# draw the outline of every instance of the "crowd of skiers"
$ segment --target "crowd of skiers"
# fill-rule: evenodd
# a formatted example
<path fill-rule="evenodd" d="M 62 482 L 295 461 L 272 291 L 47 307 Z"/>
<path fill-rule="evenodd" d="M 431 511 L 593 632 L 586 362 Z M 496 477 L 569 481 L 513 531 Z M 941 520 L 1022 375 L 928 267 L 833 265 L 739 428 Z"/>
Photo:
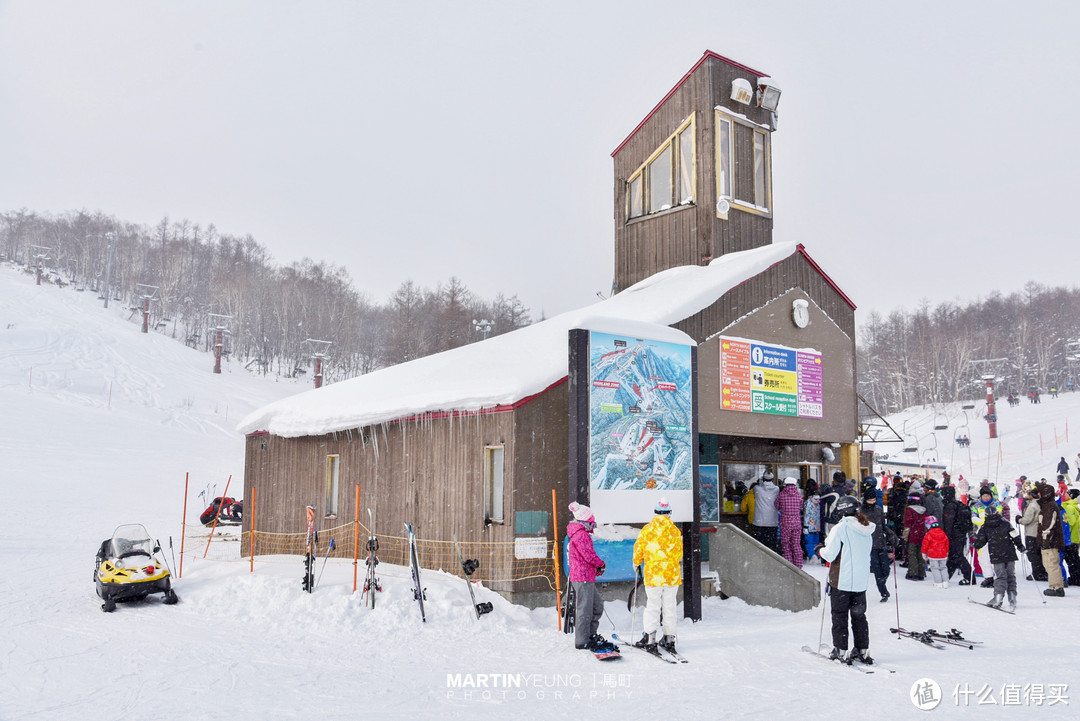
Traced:
<path fill-rule="evenodd" d="M 924 581 L 928 572 L 935 587 L 947 588 L 956 573 L 958 585 L 971 585 L 978 578 L 995 593 L 988 605 L 1015 611 L 1017 599 L 1016 564 L 1022 552 L 1027 580 L 1049 583 L 1043 594 L 1052 597 L 1065 596 L 1064 585 L 1080 586 L 1080 490 L 1069 486 L 1069 465 L 1062 456 L 1055 485 L 1043 479 L 1033 483 L 1022 475 L 1013 486 L 1000 489 L 991 481 L 971 486 L 961 475 L 955 484 L 946 471 L 941 479 L 882 475 L 855 482 L 837 470 L 830 485 L 819 488 L 812 479 L 801 489 L 798 480 L 788 476 L 779 485 L 768 470 L 749 488 L 741 503 L 752 536 L 800 569 L 807 560 L 831 563 L 828 580 L 833 622 L 833 658 L 870 663 L 865 615 L 869 579 L 872 575 L 883 603 L 891 598 L 886 582 L 895 566 L 904 567 L 907 580 Z M 644 636 L 635 645 L 675 649 L 676 595 L 681 582 L 682 535 L 670 519 L 671 506 L 662 498 L 654 509 L 654 518 L 642 529 L 634 546 L 633 565 L 641 570 L 647 604 L 644 616 Z M 590 508 L 572 502 L 573 519 L 567 527 L 569 575 L 575 594 L 575 645 L 598 653 L 614 647 L 597 632 L 604 605 L 595 583 L 606 567 L 593 548 L 591 535 L 597 524 Z M 848 653 L 848 621 L 854 637 L 854 649 Z"/>
<path fill-rule="evenodd" d="M 959 574 L 958 585 L 971 585 L 977 578 L 995 593 L 987 605 L 1016 611 L 1018 552 L 1025 553 L 1032 570 L 1024 573 L 1029 580 L 1047 582 L 1045 596 L 1065 596 L 1064 585 L 1080 585 L 1080 490 L 1069 487 L 1069 467 L 1062 457 L 1056 484 L 1042 480 L 1033 484 L 1024 475 L 1015 482 L 1015 492 L 986 481 L 974 487 L 960 477 L 956 486 L 946 471 L 941 482 L 929 477 L 867 477 L 858 483 L 834 472 L 831 485 L 820 489 L 811 480 L 801 492 L 796 479 L 788 477 L 780 490 L 768 472 L 752 485 L 742 503 L 752 535 L 798 567 L 814 558 L 826 563 L 841 559 L 829 569 L 829 589 L 833 619 L 833 658 L 870 663 L 865 618 L 865 594 L 872 574 L 883 603 L 890 599 L 887 581 L 894 565 L 906 569 L 905 579 L 922 582 L 929 574 L 935 587 L 947 589 L 953 576 Z M 848 620 L 855 638 L 853 651 L 848 652 Z"/>

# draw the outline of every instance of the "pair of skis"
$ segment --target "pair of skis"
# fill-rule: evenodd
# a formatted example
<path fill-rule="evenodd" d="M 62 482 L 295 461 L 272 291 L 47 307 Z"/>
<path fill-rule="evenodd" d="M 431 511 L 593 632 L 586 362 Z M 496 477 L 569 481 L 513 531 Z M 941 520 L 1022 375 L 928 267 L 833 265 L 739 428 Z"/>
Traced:
<path fill-rule="evenodd" d="M 302 587 L 305 592 L 312 593 L 317 585 L 314 572 L 318 534 L 314 527 L 315 506 L 306 506 L 307 526 L 305 549 L 304 572 Z M 334 548 L 335 543 L 332 537 L 319 574 L 318 582 L 321 582 L 321 577 L 324 572 L 330 553 Z"/>
<path fill-rule="evenodd" d="M 376 554 L 379 548 L 379 541 L 374 532 L 374 524 L 373 511 L 369 507 L 369 536 L 366 544 L 367 556 L 366 563 L 367 569 L 362 594 L 369 609 L 374 609 L 376 602 L 376 592 L 382 591 L 379 580 L 374 573 L 379 560 Z"/>
<path fill-rule="evenodd" d="M 424 607 L 424 600 L 426 600 L 426 589 L 422 588 L 420 577 L 420 568 L 418 559 L 415 535 L 411 524 L 403 523 L 408 534 L 409 544 L 409 552 L 410 572 L 413 582 L 413 590 L 414 600 L 418 601 L 422 622 L 426 622 L 426 617 Z"/>
<path fill-rule="evenodd" d="M 896 673 L 896 670 L 882 665 L 876 661 L 869 665 L 853 658 L 850 662 L 846 659 L 840 658 L 831 658 L 828 651 L 831 647 L 827 644 L 821 644 L 817 651 L 806 645 L 802 646 L 801 650 L 828 662 L 843 666 L 864 674 L 872 674 L 879 670 L 889 673 Z"/>
<path fill-rule="evenodd" d="M 983 642 L 965 639 L 960 631 L 953 629 L 944 634 L 932 629 L 920 632 L 901 628 L 890 628 L 891 632 L 901 637 L 911 638 L 931 647 L 941 650 L 950 645 L 973 649 Z"/>
<path fill-rule="evenodd" d="M 610 637 L 621 647 L 630 647 L 638 649 L 663 661 L 670 664 L 689 663 L 687 659 L 679 653 L 661 648 L 658 644 L 639 645 L 632 643 L 614 633 Z"/>

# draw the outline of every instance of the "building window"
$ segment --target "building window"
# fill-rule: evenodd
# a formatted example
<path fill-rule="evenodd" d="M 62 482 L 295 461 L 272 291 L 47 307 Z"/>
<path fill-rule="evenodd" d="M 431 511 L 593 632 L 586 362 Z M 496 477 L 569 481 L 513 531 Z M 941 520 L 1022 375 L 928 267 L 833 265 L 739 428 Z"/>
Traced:
<path fill-rule="evenodd" d="M 753 165 L 754 179 L 754 196 L 752 203 L 767 212 L 770 207 L 769 188 L 769 155 L 768 151 L 769 139 L 768 134 L 760 130 L 754 130 L 754 161 Z"/>
<path fill-rule="evenodd" d="M 493 446 L 484 448 L 485 471 L 484 476 L 484 506 L 485 522 L 503 523 L 504 519 L 503 503 L 504 499 L 504 446 Z"/>
<path fill-rule="evenodd" d="M 719 198 L 733 199 L 732 167 L 732 125 L 731 120 L 717 114 L 717 190 Z"/>
<path fill-rule="evenodd" d="M 717 110 L 715 115 L 716 121 L 716 181 L 717 197 L 732 200 L 732 206 L 744 211 L 761 214 L 770 214 L 772 205 L 771 196 L 771 137 L 768 131 L 755 124 L 728 116 Z M 743 149 L 742 157 L 746 160 L 745 152 L 750 149 L 752 153 L 745 166 L 735 161 L 737 146 Z"/>
<path fill-rule="evenodd" d="M 326 517 L 336 517 L 338 513 L 339 479 L 339 455 L 328 455 L 327 459 L 324 507 Z"/>
<path fill-rule="evenodd" d="M 631 175 L 627 182 L 627 218 L 631 219 L 668 210 L 677 206 L 692 204 L 695 200 L 696 175 L 695 126 L 695 117 L 692 113 L 663 144 L 652 153 L 646 162 Z"/>

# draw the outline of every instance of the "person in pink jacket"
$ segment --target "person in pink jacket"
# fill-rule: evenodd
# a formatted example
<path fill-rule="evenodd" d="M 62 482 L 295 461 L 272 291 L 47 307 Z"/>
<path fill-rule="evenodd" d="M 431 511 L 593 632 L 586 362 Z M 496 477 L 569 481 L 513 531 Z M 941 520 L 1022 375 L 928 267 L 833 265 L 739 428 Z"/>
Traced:
<path fill-rule="evenodd" d="M 597 652 L 615 648 L 612 644 L 598 633 L 599 622 L 604 610 L 604 602 L 596 585 L 596 578 L 604 573 L 605 564 L 595 552 L 592 536 L 596 523 L 594 515 L 589 507 L 573 502 L 568 505 L 575 518 L 567 525 L 568 545 L 568 573 L 575 599 L 575 648 Z"/>

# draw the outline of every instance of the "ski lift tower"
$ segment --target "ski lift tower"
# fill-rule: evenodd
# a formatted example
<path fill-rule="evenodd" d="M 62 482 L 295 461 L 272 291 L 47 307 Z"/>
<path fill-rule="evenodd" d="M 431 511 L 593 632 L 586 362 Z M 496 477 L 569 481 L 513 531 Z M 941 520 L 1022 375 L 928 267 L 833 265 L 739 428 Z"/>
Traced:
<path fill-rule="evenodd" d="M 143 318 L 143 325 L 142 332 L 148 334 L 149 311 L 151 301 L 156 299 L 156 296 L 159 289 L 157 286 L 152 286 L 144 284 L 136 284 L 136 293 L 139 294 L 143 302 L 142 306 Z"/>
<path fill-rule="evenodd" d="M 42 280 L 44 261 L 48 260 L 51 248 L 35 245 L 29 246 L 36 265 L 36 284 L 40 286 Z"/>
<path fill-rule="evenodd" d="M 987 399 L 987 413 L 985 417 L 989 427 L 989 438 L 994 439 L 998 438 L 996 424 L 997 418 L 996 413 L 994 391 L 994 381 L 1008 360 L 1007 358 L 998 358 L 994 359 L 983 359 L 970 361 L 986 385 Z"/>
<path fill-rule="evenodd" d="M 323 377 L 323 361 L 331 358 L 327 353 L 333 341 L 318 340 L 309 338 L 304 341 L 305 348 L 314 362 L 315 367 L 314 378 L 314 386 L 316 389 L 321 388 Z"/>
<path fill-rule="evenodd" d="M 221 374 L 221 359 L 224 352 L 225 341 L 231 334 L 228 327 L 233 316 L 210 313 L 208 316 L 213 335 L 215 360 L 214 373 Z"/>

